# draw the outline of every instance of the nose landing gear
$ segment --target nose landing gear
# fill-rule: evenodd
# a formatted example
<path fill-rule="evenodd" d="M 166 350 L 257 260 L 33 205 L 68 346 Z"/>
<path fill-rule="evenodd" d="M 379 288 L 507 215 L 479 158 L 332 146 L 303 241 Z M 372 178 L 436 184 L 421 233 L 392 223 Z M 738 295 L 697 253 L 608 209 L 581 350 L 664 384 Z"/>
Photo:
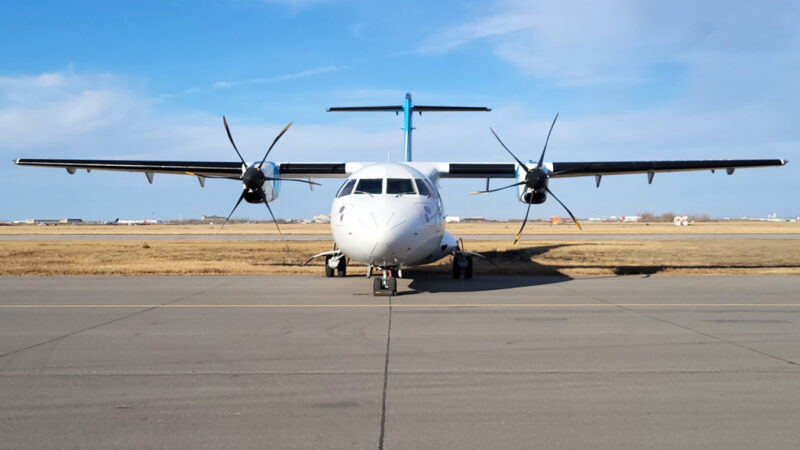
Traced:
<path fill-rule="evenodd" d="M 373 296 L 392 296 L 397 295 L 397 276 L 399 272 L 397 268 L 384 268 L 382 277 L 373 279 Z"/>

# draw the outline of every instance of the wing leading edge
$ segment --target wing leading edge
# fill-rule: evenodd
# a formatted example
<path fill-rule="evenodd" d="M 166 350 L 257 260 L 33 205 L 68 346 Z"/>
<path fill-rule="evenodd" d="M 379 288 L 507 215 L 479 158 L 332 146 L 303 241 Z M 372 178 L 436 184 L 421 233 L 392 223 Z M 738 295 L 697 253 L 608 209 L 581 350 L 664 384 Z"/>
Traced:
<path fill-rule="evenodd" d="M 16 159 L 15 164 L 23 166 L 62 168 L 73 174 L 78 170 L 91 170 L 142 172 L 147 173 L 149 178 L 154 173 L 181 174 L 207 178 L 241 179 L 243 167 L 239 162 L 188 161 L 95 160 L 87 159 Z M 551 177 L 555 178 L 646 173 L 709 170 L 725 170 L 729 173 L 738 168 L 772 167 L 785 165 L 788 161 L 781 159 L 748 159 L 741 160 L 639 161 L 573 162 L 554 162 L 545 166 L 552 165 Z M 447 162 L 443 163 L 409 163 L 432 175 L 443 178 L 516 178 L 518 171 L 517 164 L 488 162 L 476 163 L 464 163 Z M 278 163 L 281 175 L 298 178 L 345 178 L 356 169 L 370 163 L 321 162 L 317 163 L 290 163 Z"/>
<path fill-rule="evenodd" d="M 568 177 L 614 175 L 640 173 L 673 172 L 681 171 L 716 170 L 726 170 L 729 174 L 738 168 L 747 168 L 780 166 L 785 165 L 788 161 L 781 159 L 749 159 L 745 160 L 696 160 L 674 161 L 618 161 L 596 162 L 552 162 L 552 178 Z"/>
<path fill-rule="evenodd" d="M 239 180 L 243 172 L 242 164 L 238 162 L 190 161 L 157 161 L 123 160 L 59 159 L 16 159 L 15 164 L 22 166 L 61 168 L 65 169 L 71 174 L 80 169 L 90 171 L 94 170 L 136 172 L 142 172 L 148 174 L 148 180 L 155 173 L 190 175 L 205 178 L 222 178 Z M 279 163 L 280 173 L 288 177 L 303 178 L 315 178 L 344 177 L 348 174 L 345 169 L 345 163 Z"/>

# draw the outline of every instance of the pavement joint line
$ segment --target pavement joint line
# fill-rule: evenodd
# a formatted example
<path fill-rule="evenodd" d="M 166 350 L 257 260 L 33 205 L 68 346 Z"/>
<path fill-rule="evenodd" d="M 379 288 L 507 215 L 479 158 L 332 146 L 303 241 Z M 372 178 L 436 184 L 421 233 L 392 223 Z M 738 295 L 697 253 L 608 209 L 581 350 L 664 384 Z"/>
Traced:
<path fill-rule="evenodd" d="M 382 399 L 381 406 L 381 415 L 379 439 L 378 449 L 383 450 L 384 446 L 386 415 L 386 405 L 390 356 L 391 329 L 392 321 L 392 296 L 389 296 L 388 301 L 388 316 L 387 339 L 386 346 L 385 363 L 383 377 Z"/>
<path fill-rule="evenodd" d="M 714 341 L 731 345 L 740 349 L 752 352 L 796 367 L 800 366 L 800 362 L 781 357 L 731 340 L 722 338 L 710 333 L 702 331 L 665 319 L 648 314 L 624 304 L 616 304 L 607 302 L 601 298 L 563 286 L 561 288 L 575 294 L 613 306 L 636 315 L 676 327 L 692 333 L 706 337 Z"/>
<path fill-rule="evenodd" d="M 9 356 L 13 355 L 64 339 L 71 337 L 84 332 L 92 330 L 136 316 L 163 307 L 167 306 L 186 299 L 201 295 L 216 289 L 227 286 L 234 283 L 232 280 L 231 282 L 211 287 L 203 290 L 178 297 L 162 304 L 154 304 L 138 307 L 139 311 L 135 311 L 117 318 L 103 322 L 48 339 L 44 341 L 4 353 L 0 355 L 0 359 Z M 3 305 L 6 306 L 13 306 L 11 305 Z"/>
<path fill-rule="evenodd" d="M 514 370 L 495 369 L 497 370 L 444 369 L 392 370 L 392 376 L 416 376 L 420 375 L 461 376 L 486 375 L 497 376 L 534 375 L 593 375 L 604 374 L 627 375 L 652 375 L 656 374 L 677 375 L 732 374 L 759 374 L 768 375 L 797 374 L 798 370 L 791 368 L 776 368 L 767 369 L 675 369 L 631 369 L 561 370 L 557 369 L 547 370 L 530 369 Z M 285 371 L 229 372 L 192 372 L 186 371 L 164 372 L 72 372 L 32 373 L 28 371 L 17 370 L 13 371 L 0 372 L 0 378 L 14 378 L 35 376 L 40 378 L 89 377 L 111 377 L 115 378 L 134 377 L 170 377 L 181 376 L 204 377 L 222 377 L 227 376 L 236 377 L 251 376 L 255 377 L 292 376 L 337 376 L 346 375 L 372 377 L 376 375 L 383 374 L 383 370 L 319 370 Z"/>
<path fill-rule="evenodd" d="M 531 303 L 496 303 L 424 304 L 393 304 L 395 308 L 520 308 L 590 308 L 594 307 L 611 308 L 626 308 L 701 307 L 731 307 L 764 308 L 786 307 L 795 308 L 800 307 L 800 303 L 767 303 L 763 304 L 743 303 L 603 303 L 566 303 L 562 304 L 554 303 L 541 304 Z M 22 304 L 0 305 L 0 309 L 38 309 L 103 308 L 162 308 L 166 309 L 195 308 L 273 308 L 296 309 L 329 308 L 385 308 L 386 304 L 177 304 L 170 303 L 166 304 L 60 304 Z M 178 301 L 207 292 L 203 292 L 173 300 Z"/>

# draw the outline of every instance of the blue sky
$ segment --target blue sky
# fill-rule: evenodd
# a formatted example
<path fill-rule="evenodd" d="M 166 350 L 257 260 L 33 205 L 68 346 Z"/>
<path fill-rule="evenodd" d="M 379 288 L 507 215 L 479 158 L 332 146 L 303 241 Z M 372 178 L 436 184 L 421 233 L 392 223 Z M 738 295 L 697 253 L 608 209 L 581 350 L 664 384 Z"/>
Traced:
<path fill-rule="evenodd" d="M 7 3 L 0 18 L 0 153 L 6 162 L 0 165 L 1 221 L 32 217 L 131 218 L 184 218 L 228 213 L 240 191 L 238 183 L 211 179 L 202 190 L 195 178 L 161 175 L 149 186 L 143 174 L 99 173 L 68 175 L 65 171 L 15 167 L 10 161 L 18 157 L 236 160 L 220 121 L 227 114 L 238 145 L 248 159 L 259 159 L 277 132 L 289 121 L 296 123 L 272 153 L 276 161 L 395 160 L 402 158 L 402 121 L 391 114 L 334 114 L 323 111 L 330 106 L 400 103 L 409 90 L 417 103 L 490 106 L 492 113 L 429 114 L 415 120 L 415 159 L 433 161 L 503 161 L 507 158 L 488 130 L 491 125 L 521 158 L 537 159 L 554 113 L 561 112 L 545 159 L 553 161 L 741 158 L 784 158 L 794 162 L 782 168 L 737 171 L 733 176 L 708 172 L 658 175 L 649 187 L 645 175 L 606 177 L 596 190 L 593 178 L 554 180 L 550 187 L 580 217 L 630 215 L 644 211 L 709 214 L 717 217 L 800 216 L 800 82 L 800 6 L 795 2 L 745 2 L 527 1 L 377 2 L 365 0 L 189 0 L 183 1 L 36 1 Z M 484 184 L 481 180 L 441 182 L 448 215 L 520 218 L 525 207 L 509 192 L 477 197 L 466 194 Z M 279 217 L 307 217 L 328 211 L 339 180 L 329 180 L 311 193 L 305 186 L 285 186 L 273 209 Z M 237 217 L 267 218 L 263 206 L 245 205 L 237 210 Z M 564 213 L 555 201 L 533 208 L 535 218 Z"/>

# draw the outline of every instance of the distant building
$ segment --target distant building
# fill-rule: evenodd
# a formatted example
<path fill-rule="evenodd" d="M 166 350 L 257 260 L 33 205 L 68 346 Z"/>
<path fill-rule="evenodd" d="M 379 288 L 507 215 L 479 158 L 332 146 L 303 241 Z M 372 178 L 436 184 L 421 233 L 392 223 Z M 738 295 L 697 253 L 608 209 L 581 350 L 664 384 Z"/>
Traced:
<path fill-rule="evenodd" d="M 127 219 L 125 220 L 118 220 L 117 224 L 126 225 L 143 225 L 158 224 L 159 222 L 158 220 L 154 219 L 147 219 L 135 220 Z"/>
<path fill-rule="evenodd" d="M 75 218 L 64 218 L 66 219 L 61 219 L 60 218 L 59 223 L 64 224 L 75 224 L 84 222 L 81 220 L 83 219 Z"/>
<path fill-rule="evenodd" d="M 689 224 L 689 220 L 688 216 L 675 216 L 673 220 L 674 225 L 677 226 L 688 226 Z"/>
<path fill-rule="evenodd" d="M 639 222 L 639 221 L 641 218 L 641 216 L 637 216 L 639 215 L 635 216 L 621 216 L 620 219 L 623 222 Z"/>
<path fill-rule="evenodd" d="M 458 216 L 446 216 L 445 218 L 445 222 L 448 223 L 457 223 L 461 221 L 460 217 Z"/>
<path fill-rule="evenodd" d="M 329 215 L 325 214 L 319 214 L 321 215 L 316 215 L 312 218 L 314 223 L 330 223 L 331 220 Z"/>
<path fill-rule="evenodd" d="M 47 225 L 53 225 L 57 224 L 61 222 L 61 219 L 36 219 L 30 218 L 32 219 L 26 219 L 25 222 L 26 224 Z"/>

